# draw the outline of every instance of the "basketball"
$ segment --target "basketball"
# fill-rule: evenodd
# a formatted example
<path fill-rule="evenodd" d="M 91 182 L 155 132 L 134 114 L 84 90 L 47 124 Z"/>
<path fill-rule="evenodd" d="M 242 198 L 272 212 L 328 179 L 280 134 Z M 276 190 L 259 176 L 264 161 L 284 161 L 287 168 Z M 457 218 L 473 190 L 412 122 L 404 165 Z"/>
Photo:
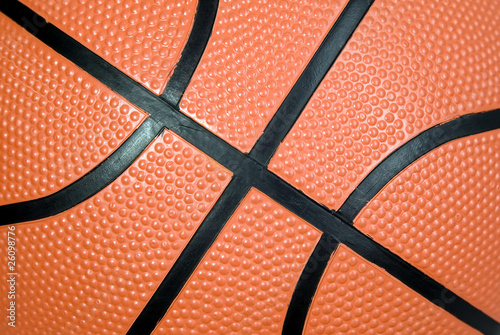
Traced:
<path fill-rule="evenodd" d="M 0 335 L 138 334 L 306 335 L 327 334 L 500 334 L 500 0 L 3 0 L 0 5 L 0 240 L 0 308 L 3 312 Z"/>

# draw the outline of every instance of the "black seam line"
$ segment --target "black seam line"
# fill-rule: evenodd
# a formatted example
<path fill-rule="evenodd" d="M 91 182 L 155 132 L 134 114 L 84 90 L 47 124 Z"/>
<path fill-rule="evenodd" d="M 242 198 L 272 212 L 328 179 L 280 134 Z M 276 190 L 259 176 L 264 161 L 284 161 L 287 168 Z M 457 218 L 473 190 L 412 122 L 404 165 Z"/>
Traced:
<path fill-rule="evenodd" d="M 315 92 L 356 29 L 373 2 L 373 0 L 351 0 L 347 4 L 337 20 L 319 47 L 301 75 L 277 111 L 248 155 L 263 165 L 267 165 L 280 144 L 296 122 L 305 107 Z"/>
<path fill-rule="evenodd" d="M 29 32 L 41 41 L 66 58 L 74 63 L 130 102 L 150 114 L 150 118 L 154 119 L 163 126 L 171 130 L 231 171 L 235 174 L 245 169 L 260 170 L 264 167 L 226 142 L 216 135 L 212 133 L 195 121 L 177 110 L 171 105 L 112 66 L 100 57 L 66 34 L 51 24 L 42 25 L 35 31 L 24 25 Z M 23 19 L 30 18 L 31 22 L 42 20 L 38 15 L 16 0 L 7 0 L 0 4 L 0 10 L 15 21 L 21 24 Z"/>
<path fill-rule="evenodd" d="M 110 65 L 101 58 L 52 25 L 47 24 L 32 32 L 28 25 L 24 27 L 43 42 L 79 66 L 131 102 L 149 113 L 157 122 L 173 131 L 206 154 L 214 159 L 250 184 L 255 186 L 266 194 L 321 230 L 334 236 L 340 241 L 368 260 L 383 268 L 411 288 L 430 300 L 439 298 L 442 292 L 447 292 L 442 285 L 434 281 L 354 228 L 347 222 L 321 204 L 317 203 L 270 172 L 256 161 L 245 155 L 183 114 L 176 110 L 166 102 Z M 457 296 L 453 294 L 453 301 L 442 307 L 463 321 L 480 330 L 499 329 L 499 324 Z M 6 15 L 15 17 L 18 23 L 30 17 L 39 22 L 39 17 L 26 7 L 15 0 L 0 2 L 0 8 Z M 14 6 L 18 10 L 11 10 Z"/>
<path fill-rule="evenodd" d="M 69 209 L 86 200 L 100 191 L 121 175 L 139 156 L 160 132 L 164 128 L 153 119 L 147 118 L 116 150 L 97 166 L 76 181 L 53 194 L 37 199 L 23 202 L 0 206 L 0 226 L 5 225 L 36 220 L 55 215 Z"/>
<path fill-rule="evenodd" d="M 199 0 L 191 32 L 188 40 L 184 48 L 180 59 L 175 68 L 173 73 L 168 82 L 161 96 L 165 100 L 174 106 L 178 106 L 183 95 L 188 86 L 191 79 L 198 65 L 211 36 L 218 8 L 219 0 Z"/>
<path fill-rule="evenodd" d="M 395 278 L 434 304 L 448 312 L 463 322 L 485 334 L 500 334 L 500 324 L 484 313 L 448 289 L 381 245 L 377 243 L 351 225 L 334 216 L 327 209 L 319 208 L 315 201 L 304 196 L 290 185 L 284 188 L 279 179 L 273 175 L 265 174 L 259 177 L 257 171 L 249 178 L 255 181 L 253 186 L 293 213 L 297 215 L 326 234 L 330 235 L 339 242 L 345 245 L 370 262 L 382 268 Z"/>
<path fill-rule="evenodd" d="M 287 311 L 282 330 L 282 334 L 287 335 L 302 335 L 307 317 L 312 301 L 325 270 L 332 255 L 337 248 L 339 244 L 333 237 L 327 234 L 322 234 L 320 239 L 308 260 L 302 272 L 294 291 Z"/>
<path fill-rule="evenodd" d="M 368 203 L 372 199 L 394 178 L 407 167 L 426 154 L 444 144 L 453 140 L 489 131 L 500 128 L 500 109 L 492 111 L 474 114 L 469 114 L 433 127 L 421 133 L 401 146 L 393 152 L 372 170 L 349 196 L 337 212 L 347 220 L 352 222 L 359 213 Z"/>
<path fill-rule="evenodd" d="M 145 307 L 135 321 L 127 333 L 129 335 L 136 335 L 150 334 L 161 320 L 198 266 L 204 256 L 236 209 L 250 189 L 250 185 L 243 182 L 239 177 L 235 177 L 226 188 L 191 239 L 162 282 Z"/>
<path fill-rule="evenodd" d="M 485 334 L 500 334 L 500 324 L 496 321 L 460 297 L 401 258 L 356 229 L 353 225 L 335 216 L 327 209 L 321 207 L 313 200 L 305 196 L 289 185 L 283 185 L 280 179 L 273 175 L 255 171 L 249 178 L 254 181 L 253 186 L 293 213 L 297 215 L 326 234 L 333 236 L 338 242 L 342 243 L 367 260 L 383 269 L 398 280 L 434 304 L 450 313 L 458 319 Z"/>

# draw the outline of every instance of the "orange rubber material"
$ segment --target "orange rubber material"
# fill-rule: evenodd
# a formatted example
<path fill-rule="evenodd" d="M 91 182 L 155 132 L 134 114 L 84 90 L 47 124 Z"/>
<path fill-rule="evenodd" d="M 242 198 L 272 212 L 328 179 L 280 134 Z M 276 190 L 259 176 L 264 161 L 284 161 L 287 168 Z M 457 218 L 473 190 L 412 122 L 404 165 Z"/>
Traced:
<path fill-rule="evenodd" d="M 462 115 L 500 108 L 500 30 L 493 28 L 500 26 L 500 2 L 495 0 L 480 1 L 468 0 L 449 2 L 438 0 L 408 0 L 404 1 L 376 0 L 271 161 L 269 168 L 290 183 L 317 201 L 333 209 L 338 209 L 359 183 L 370 171 L 396 148 L 426 129 Z"/>
<path fill-rule="evenodd" d="M 363 232 L 454 292 L 500 322 L 500 214 L 500 145 L 500 129 L 489 132 L 455 140 L 436 149 L 421 158 L 402 172 L 380 191 L 355 220 L 355 226 Z"/>
<path fill-rule="evenodd" d="M 198 0 L 65 0 L 19 0 L 63 31 L 126 74 L 153 92 L 159 94 L 163 91 L 170 76 L 181 55 L 190 33 L 193 23 Z"/>
<path fill-rule="evenodd" d="M 329 0 L 321 1 L 293 0 L 287 1 L 221 0 L 212 35 L 200 63 L 180 104 L 180 110 L 243 152 L 248 152 L 258 139 L 286 96 L 293 86 L 346 4 L 348 0 Z"/>
<path fill-rule="evenodd" d="M 30 200 L 51 194 L 72 183 L 95 167 L 113 152 L 140 124 L 148 115 L 129 103 L 76 66 L 39 41 L 22 28 L 0 13 L 0 115 L 0 135 L 2 139 L 0 149 L 0 205 Z"/>
<path fill-rule="evenodd" d="M 362 334 L 397 334 L 420 335 L 438 334 L 442 335 L 481 334 L 413 291 L 381 269 L 370 263 L 344 245 L 340 245 L 331 259 L 327 268 L 321 280 L 309 311 L 304 331 L 304 335 L 335 334 L 355 335 Z"/>
<path fill-rule="evenodd" d="M 318 230 L 285 209 L 257 190 L 252 188 L 221 232 L 156 329 L 153 334 L 198 334 L 202 333 L 254 335 L 259 334 L 281 334 L 283 323 L 295 286 L 306 263 L 321 235 Z"/>
<path fill-rule="evenodd" d="M 48 334 L 125 334 L 151 297 L 204 218 L 229 182 L 231 174 L 215 162 L 169 131 L 165 132 L 153 142 L 124 174 L 96 195 L 72 209 L 50 218 L 15 225 L 17 244 L 16 267 L 17 276 L 16 299 L 17 312 L 15 328 L 9 327 L 5 321 L 0 324 L 0 334 Z M 0 231 L 0 256 L 7 261 L 7 226 L 1 226 Z M 8 307 L 7 285 L 0 285 L 0 304 Z M 0 273 L 5 274 L 9 272 L 6 261 L 0 263 Z"/>

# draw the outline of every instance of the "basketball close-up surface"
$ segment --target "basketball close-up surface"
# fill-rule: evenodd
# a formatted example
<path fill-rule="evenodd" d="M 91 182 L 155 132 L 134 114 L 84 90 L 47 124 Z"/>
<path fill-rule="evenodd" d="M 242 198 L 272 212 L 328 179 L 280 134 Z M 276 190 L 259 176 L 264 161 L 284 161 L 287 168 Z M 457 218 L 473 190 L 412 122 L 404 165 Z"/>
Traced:
<path fill-rule="evenodd" d="M 108 335 L 233 334 L 254 335 L 379 334 L 500 335 L 500 0 L 2 0 L 0 4 L 0 273 L 0 335 Z"/>

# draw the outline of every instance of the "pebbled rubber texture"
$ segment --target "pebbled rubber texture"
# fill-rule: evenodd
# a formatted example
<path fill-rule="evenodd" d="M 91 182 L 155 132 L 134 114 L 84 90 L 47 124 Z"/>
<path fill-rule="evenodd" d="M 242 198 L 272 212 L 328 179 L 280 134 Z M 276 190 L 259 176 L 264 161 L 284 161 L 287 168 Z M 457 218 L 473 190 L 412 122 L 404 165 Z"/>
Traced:
<path fill-rule="evenodd" d="M 341 244 L 335 252 L 321 280 L 310 309 L 304 331 L 304 335 L 331 334 L 405 334 L 412 335 L 419 334 L 423 335 L 434 334 L 481 334 L 425 299 L 398 281 L 381 269 L 370 263 L 348 248 Z"/>
<path fill-rule="evenodd" d="M 16 225 L 17 251 L 17 261 L 16 272 L 19 279 L 16 294 L 17 317 L 16 328 L 8 327 L 4 322 L 0 327 L 1 334 L 124 334 L 135 320 L 229 182 L 231 173 L 171 132 L 165 130 L 145 151 L 122 176 L 96 195 L 70 210 L 49 218 Z M 0 285 L 0 302 L 7 307 L 7 285 Z M 7 238 L 1 238 L 0 243 L 0 256 L 7 258 Z M 8 274 L 7 262 L 1 262 L 0 273 Z M 0 228 L 0 235 L 7 236 L 7 225 Z"/>
<path fill-rule="evenodd" d="M 4 15 L 0 13 L 0 106 L 0 130 L 2 141 L 0 148 L 0 205 L 36 199 L 53 193 L 72 183 L 98 165 L 125 141 L 134 130 L 143 122 L 147 114 L 128 102 L 95 79 L 39 41 Z"/>
<path fill-rule="evenodd" d="M 162 92 L 178 61 L 189 36 L 193 23 L 197 5 L 197 0 L 82 0 L 78 1 L 70 0 L 20 0 L 26 5 L 69 35 L 126 74 L 158 95 Z"/>
<path fill-rule="evenodd" d="M 496 320 L 500 320 L 500 232 L 500 188 L 500 130 L 496 130 L 455 140 L 436 149 L 421 158 L 403 171 L 379 192 L 358 216 L 354 222 L 357 228 L 460 296 Z"/>
<path fill-rule="evenodd" d="M 306 1 L 302 0 L 281 1 L 223 0 L 219 4 L 219 8 L 212 34 L 204 54 L 180 103 L 180 110 L 243 152 L 249 152 L 317 49 L 346 4 L 347 0 Z"/>
<path fill-rule="evenodd" d="M 416 312 L 413 320 L 403 320 L 419 330 L 440 333 L 443 327 L 433 328 L 435 321 L 456 326 L 456 319 L 486 334 L 498 334 L 500 324 L 354 227 L 352 220 L 364 205 L 360 205 L 347 220 L 343 212 L 330 211 L 265 168 L 270 157 L 293 124 L 328 69 L 371 4 L 373 0 L 351 0 L 319 48 L 266 128 L 265 135 L 280 131 L 279 136 L 260 136 L 258 144 L 270 144 L 266 151 L 256 144 L 249 155 L 244 154 L 192 119 L 176 110 L 176 104 L 166 102 L 165 95 L 159 97 L 54 26 L 41 22 L 38 16 L 16 0 L 3 0 L 0 10 L 43 42 L 125 98 L 151 114 L 141 125 L 104 163 L 60 192 L 36 201 L 0 207 L 3 216 L 2 225 L 38 219 L 42 220 L 13 225 L 19 232 L 17 261 L 22 272 L 17 289 L 23 305 L 18 304 L 17 329 L 29 326 L 25 333 L 34 334 L 112 333 L 145 334 L 152 331 L 172 305 L 178 315 L 174 329 L 161 329 L 168 333 L 217 333 L 302 333 L 310 302 L 332 253 L 338 243 L 342 243 L 404 284 L 407 290 L 417 292 L 425 308 L 432 307 L 431 315 Z M 212 178 L 201 175 L 202 181 L 219 179 L 224 189 L 195 184 L 204 189 L 197 199 L 188 195 L 196 187 L 183 184 L 189 173 L 176 179 L 160 174 L 164 170 L 175 176 L 191 169 L 196 174 L 190 159 L 182 162 L 187 147 L 215 166 Z M 437 129 L 456 129 L 456 138 L 498 128 L 498 110 L 458 118 Z M 232 227 L 227 222 L 251 187 L 264 203 L 270 202 L 272 213 L 261 216 L 259 210 L 231 218 Z M 249 250 L 262 251 L 257 228 L 269 233 L 268 240 L 291 234 L 284 246 L 264 244 L 263 256 L 270 255 L 268 264 L 281 271 L 289 260 L 289 273 L 266 271 L 266 261 L 252 255 Z M 428 149 L 411 153 L 415 146 L 400 146 L 411 160 L 402 160 L 406 166 L 437 146 L 447 136 L 431 138 L 438 132 L 426 133 L 424 141 L 410 141 Z M 298 225 L 275 232 L 276 208 L 280 209 Z M 399 162 L 385 171 L 393 171 L 362 204 L 367 203 L 383 186 L 403 168 Z M 217 286 L 227 273 L 235 288 L 246 286 L 240 295 L 230 296 L 230 285 Z M 155 145 L 148 146 L 163 127 L 171 129 L 156 139 L 161 143 L 167 142 L 167 149 Z M 232 275 L 240 269 L 229 262 L 226 270 L 220 270 L 231 256 L 241 263 L 242 276 Z M 200 204 L 207 204 L 206 211 L 192 218 L 191 207 Z M 246 250 L 238 254 L 222 249 L 240 242 Z M 128 180 L 115 179 L 125 172 L 139 181 L 126 189 Z M 398 326 L 391 320 L 386 328 L 378 327 L 373 332 L 395 332 Z M 194 281 L 201 283 L 190 301 L 186 295 Z M 0 303 L 7 304 L 7 293 L 0 284 Z M 399 315 L 401 309 L 397 305 L 393 310 L 381 309 L 391 315 Z M 285 115 L 289 116 L 281 128 L 272 126 Z M 147 146 L 148 150 L 132 168 L 127 169 Z M 170 233 L 163 234 L 162 217 L 171 228 Z M 326 258 L 319 251 L 329 237 Z M 221 165 L 236 175 L 226 187 L 230 174 Z M 453 128 L 460 119 L 468 125 Z M 285 9 L 291 2 L 279 1 L 280 6 Z M 492 128 L 480 128 L 491 119 Z M 456 87 L 464 87 L 471 82 L 458 82 Z M 5 240 L 0 245 L 7 259 Z M 183 287 L 184 300 L 176 297 Z M 483 76 L 484 84 L 491 84 L 491 80 Z M 181 305 L 186 301 L 199 308 Z M 456 58 L 464 56 L 457 47 Z M 6 227 L 0 230 L 0 235 L 6 236 Z M 198 171 L 213 169 L 203 165 Z M 354 283 L 346 282 L 346 288 L 352 288 Z M 171 156 L 177 148 L 182 154 Z M 202 283 L 196 277 L 200 272 L 203 278 Z M 264 290 L 274 283 L 279 287 Z M 355 322 L 350 326 L 365 329 Z M 89 245 L 88 254 L 80 252 Z M 374 315 L 384 322 L 386 316 Z M 492 63 L 491 67 L 497 72 L 499 67 Z M 243 203 L 237 213 L 244 213 Z M 476 54 L 491 45 L 485 44 Z M 245 273 L 245 266 L 249 267 L 249 277 Z M 204 315 L 196 320 L 196 312 Z M 309 1 L 312 6 L 323 4 Z M 176 71 L 185 68 L 180 63 Z M 429 142 L 439 143 L 429 148 Z M 121 215 L 129 216 L 123 222 Z M 219 234 L 224 227 L 226 235 Z"/>
<path fill-rule="evenodd" d="M 281 332 L 288 306 L 300 275 L 320 238 L 321 232 L 279 205 L 256 189 L 251 189 L 219 235 L 155 330 L 153 334 L 197 334 L 201 333 L 224 334 L 276 334 Z"/>
<path fill-rule="evenodd" d="M 500 2 L 492 0 L 481 2 L 467 0 L 450 3 L 437 0 L 400 1 L 376 0 L 339 57 L 270 162 L 269 169 L 317 201 L 333 209 L 338 209 L 363 178 L 395 149 L 424 130 L 462 115 L 500 108 L 500 30 L 490 28 L 500 25 Z"/>

